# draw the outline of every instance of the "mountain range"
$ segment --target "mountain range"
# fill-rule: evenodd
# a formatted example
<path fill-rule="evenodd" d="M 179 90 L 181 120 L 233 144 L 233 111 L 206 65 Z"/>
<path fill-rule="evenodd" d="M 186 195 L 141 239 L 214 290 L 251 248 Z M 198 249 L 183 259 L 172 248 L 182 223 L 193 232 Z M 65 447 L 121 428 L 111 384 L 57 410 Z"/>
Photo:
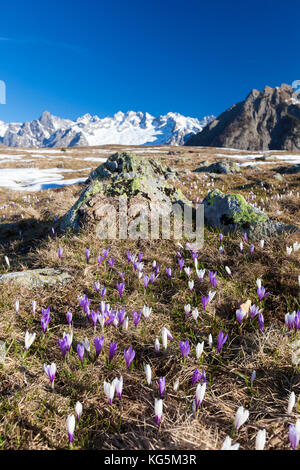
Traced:
<path fill-rule="evenodd" d="M 197 146 L 225 147 L 230 148 L 248 150 L 281 150 L 296 151 L 300 150 L 300 103 L 295 97 L 295 91 L 290 85 L 282 84 L 281 86 L 272 88 L 267 86 L 261 91 L 254 89 L 250 92 L 244 101 L 235 104 L 220 115 L 201 131 L 187 140 L 186 145 Z"/>
<path fill-rule="evenodd" d="M 200 120 L 196 118 L 186 117 L 177 113 L 170 113 L 156 117 L 146 113 L 130 111 L 124 113 L 119 111 L 112 117 L 99 118 L 97 115 L 93 116 L 86 114 L 80 117 L 75 121 L 60 118 L 52 115 L 46 110 L 40 118 L 22 123 L 5 123 L 0 120 L 0 143 L 9 147 L 53 147 L 92 146 L 109 144 L 132 145 L 183 145 L 192 136 L 199 132 L 214 119 L 214 116 L 207 116 Z"/>

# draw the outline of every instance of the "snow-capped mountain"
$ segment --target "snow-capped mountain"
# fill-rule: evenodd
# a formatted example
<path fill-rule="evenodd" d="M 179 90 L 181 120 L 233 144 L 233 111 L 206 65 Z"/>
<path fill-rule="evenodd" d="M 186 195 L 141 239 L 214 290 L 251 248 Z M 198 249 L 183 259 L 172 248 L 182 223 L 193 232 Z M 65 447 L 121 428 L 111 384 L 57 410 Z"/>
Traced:
<path fill-rule="evenodd" d="M 125 113 L 120 111 L 111 117 L 100 118 L 86 114 L 73 121 L 56 117 L 45 111 L 39 119 L 23 123 L 5 123 L 0 120 L 0 143 L 10 147 L 57 147 L 80 146 L 92 146 L 109 144 L 132 145 L 157 145 L 161 144 L 182 145 L 192 136 L 198 133 L 213 120 L 215 116 L 207 116 L 200 120 L 196 118 L 186 117 L 177 113 L 169 113 L 156 118 L 148 113 L 129 111 Z"/>

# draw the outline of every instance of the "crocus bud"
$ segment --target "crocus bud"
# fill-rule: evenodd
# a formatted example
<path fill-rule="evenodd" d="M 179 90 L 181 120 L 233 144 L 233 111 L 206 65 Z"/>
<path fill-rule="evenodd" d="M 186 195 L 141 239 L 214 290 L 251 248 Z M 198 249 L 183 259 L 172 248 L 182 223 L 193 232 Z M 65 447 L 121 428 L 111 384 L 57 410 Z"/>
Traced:
<path fill-rule="evenodd" d="M 77 423 L 78 422 L 82 413 L 83 407 L 82 405 L 78 400 L 75 406 L 75 411 L 77 419 Z"/>
<path fill-rule="evenodd" d="M 70 447 L 72 450 L 73 441 L 74 437 L 75 423 L 75 416 L 72 414 L 67 417 L 67 429 L 69 441 Z"/>
<path fill-rule="evenodd" d="M 149 386 L 151 384 L 151 380 L 152 374 L 151 368 L 149 364 L 146 365 L 144 371 L 145 369 L 146 379 Z"/>
<path fill-rule="evenodd" d="M 292 391 L 289 397 L 287 413 L 288 414 L 290 415 L 291 414 L 295 404 L 296 400 L 295 393 L 293 392 Z"/>
<path fill-rule="evenodd" d="M 157 425 L 160 426 L 162 418 L 163 410 L 163 400 L 161 399 L 156 399 L 155 397 L 155 417 Z"/>
<path fill-rule="evenodd" d="M 264 428 L 263 430 L 259 430 L 256 437 L 255 450 L 264 450 L 266 439 L 266 431 Z"/>

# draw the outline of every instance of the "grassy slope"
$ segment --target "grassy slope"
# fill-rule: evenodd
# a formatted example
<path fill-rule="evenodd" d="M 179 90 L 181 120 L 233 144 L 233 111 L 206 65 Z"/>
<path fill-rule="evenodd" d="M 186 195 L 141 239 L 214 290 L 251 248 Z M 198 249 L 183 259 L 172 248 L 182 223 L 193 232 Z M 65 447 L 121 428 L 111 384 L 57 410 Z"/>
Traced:
<path fill-rule="evenodd" d="M 198 281 L 194 269 L 191 276 L 195 281 L 194 294 L 189 293 L 186 273 L 180 273 L 177 261 L 178 245 L 172 241 L 140 241 L 102 242 L 97 239 L 92 228 L 74 236 L 49 236 L 53 223 L 51 214 L 62 215 L 77 198 L 80 188 L 70 187 L 31 195 L 31 201 L 40 201 L 31 207 L 23 199 L 24 193 L 10 193 L 15 203 L 2 210 L 8 221 L 18 220 L 21 211 L 25 219 L 40 220 L 22 234 L 12 233 L 0 246 L 0 257 L 8 255 L 12 270 L 59 265 L 57 251 L 59 247 L 64 249 L 61 265 L 74 276 L 72 283 L 62 289 L 46 289 L 33 291 L 0 286 L 0 335 L 9 348 L 5 366 L 0 371 L 0 449 L 54 449 L 67 447 L 66 416 L 72 412 L 77 399 L 83 404 L 83 414 L 75 434 L 75 448 L 138 449 L 219 449 L 225 437 L 231 434 L 232 424 L 237 408 L 242 405 L 250 410 L 250 418 L 234 438 L 245 449 L 253 449 L 257 430 L 267 428 L 267 449 L 289 448 L 288 425 L 296 421 L 296 414 L 286 415 L 288 398 L 292 389 L 298 396 L 300 387 L 299 372 L 291 363 L 291 343 L 293 336 L 284 329 L 284 314 L 300 308 L 298 281 L 300 270 L 299 252 L 287 257 L 285 247 L 300 238 L 291 234 L 267 241 L 262 251 L 256 242 L 254 254 L 249 256 L 250 243 L 244 243 L 244 254 L 239 251 L 240 235 L 224 237 L 225 254 L 220 255 L 218 234 L 205 229 L 205 245 L 199 255 L 199 267 L 218 272 L 217 295 L 204 313 L 200 298 L 210 290 L 207 274 L 202 284 Z M 272 178 L 266 169 L 259 173 L 249 171 L 242 176 L 222 176 L 215 180 L 215 187 L 248 196 L 249 190 L 234 190 L 238 186 L 260 178 L 275 185 L 264 191 L 259 185 L 252 188 L 258 200 L 267 195 L 266 212 L 284 222 L 299 223 L 299 177 L 288 176 L 282 184 Z M 86 293 L 95 309 L 99 308 L 99 297 L 92 287 L 96 279 L 107 286 L 106 300 L 115 308 L 125 305 L 130 327 L 126 333 L 120 328 L 97 326 L 97 336 L 105 336 L 104 350 L 95 363 L 93 345 L 94 329 L 79 307 L 77 296 Z M 235 312 L 241 302 L 250 299 L 257 304 L 256 283 L 259 276 L 270 295 L 262 302 L 265 319 L 265 334 L 259 331 L 256 321 L 246 320 L 240 328 L 235 319 Z M 142 252 L 147 275 L 151 272 L 152 261 L 156 259 L 161 269 L 160 277 L 146 293 L 126 257 L 128 249 L 135 254 Z M 202 408 L 193 417 L 192 404 L 196 387 L 190 384 L 195 367 L 205 369 L 208 380 L 207 389 Z M 67 360 L 63 361 L 57 341 L 68 328 L 65 316 L 68 309 L 72 309 L 74 321 L 73 350 Z M 116 399 L 110 407 L 103 392 L 103 380 L 111 380 L 122 375 L 125 382 L 122 403 Z M 159 431 L 154 421 L 154 397 L 158 397 L 158 379 L 161 375 L 166 377 L 167 393 L 164 403 L 164 419 Z M 191 181 L 183 174 L 182 183 L 189 198 L 204 197 L 213 184 L 202 175 L 194 175 L 191 180 L 198 185 L 189 192 Z M 155 355 L 154 342 L 160 335 L 162 326 L 167 326 L 175 336 L 167 351 Z M 86 337 L 90 339 L 91 353 L 81 370 L 75 346 Z M 40 332 L 40 307 L 51 307 L 51 323 L 44 339 Z M 145 303 L 154 308 L 148 320 L 142 319 L 135 330 L 131 312 L 140 310 Z M 112 269 L 103 263 L 99 268 L 95 259 L 107 245 L 116 262 Z M 43 363 L 57 363 L 57 374 L 54 393 L 43 370 Z M 136 350 L 136 357 L 131 373 L 126 370 L 123 352 L 130 344 Z M 214 349 L 220 328 L 228 333 L 229 338 L 220 355 L 216 355 Z M 24 337 L 26 329 L 37 332 L 37 338 L 24 359 Z M 187 338 L 191 343 L 191 351 L 185 364 L 181 358 L 179 343 Z M 111 366 L 106 364 L 109 342 L 118 340 L 117 354 Z M 200 312 L 197 324 L 191 317 L 186 318 L 183 307 L 188 302 Z M 126 287 L 121 302 L 117 292 L 118 270 L 125 274 Z M 145 383 L 144 366 L 151 363 L 153 377 L 152 386 Z M 204 355 L 198 362 L 195 356 L 195 345 L 205 340 Z M 196 168 L 196 160 L 187 155 L 184 168 Z M 185 259 L 185 266 L 193 266 L 190 253 L 181 251 Z M 38 303 L 35 319 L 31 311 L 31 302 L 34 298 Z M 90 263 L 86 263 L 84 250 L 88 247 L 91 251 Z M 0 194 L 0 205 L 7 202 L 7 195 L 3 190 Z M 250 377 L 255 368 L 257 375 L 254 385 L 250 387 Z M 213 335 L 214 347 L 210 349 L 207 341 L 209 333 Z M 181 168 L 183 164 L 170 158 L 169 165 Z M 278 202 L 271 198 L 278 192 L 286 195 Z M 165 274 L 165 267 L 172 267 L 172 281 Z M 181 386 L 176 393 L 173 389 L 173 383 L 178 378 Z M 232 269 L 233 277 L 229 277 L 223 268 L 227 265 Z M 16 314 L 14 303 L 20 299 L 20 312 Z M 2 263 L 0 272 L 7 272 L 7 267 Z"/>

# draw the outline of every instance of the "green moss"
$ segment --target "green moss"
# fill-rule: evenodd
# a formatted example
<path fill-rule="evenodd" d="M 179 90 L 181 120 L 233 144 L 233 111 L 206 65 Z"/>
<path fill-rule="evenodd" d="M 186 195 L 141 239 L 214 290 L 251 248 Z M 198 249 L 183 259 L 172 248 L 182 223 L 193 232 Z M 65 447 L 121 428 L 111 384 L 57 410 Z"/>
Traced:
<path fill-rule="evenodd" d="M 235 223 L 241 223 L 239 222 L 252 224 L 259 223 L 264 223 L 269 219 L 265 216 L 259 214 L 248 204 L 243 196 L 238 194 L 231 194 L 227 197 L 237 200 L 241 210 L 238 212 L 233 212 L 232 216 Z"/>

